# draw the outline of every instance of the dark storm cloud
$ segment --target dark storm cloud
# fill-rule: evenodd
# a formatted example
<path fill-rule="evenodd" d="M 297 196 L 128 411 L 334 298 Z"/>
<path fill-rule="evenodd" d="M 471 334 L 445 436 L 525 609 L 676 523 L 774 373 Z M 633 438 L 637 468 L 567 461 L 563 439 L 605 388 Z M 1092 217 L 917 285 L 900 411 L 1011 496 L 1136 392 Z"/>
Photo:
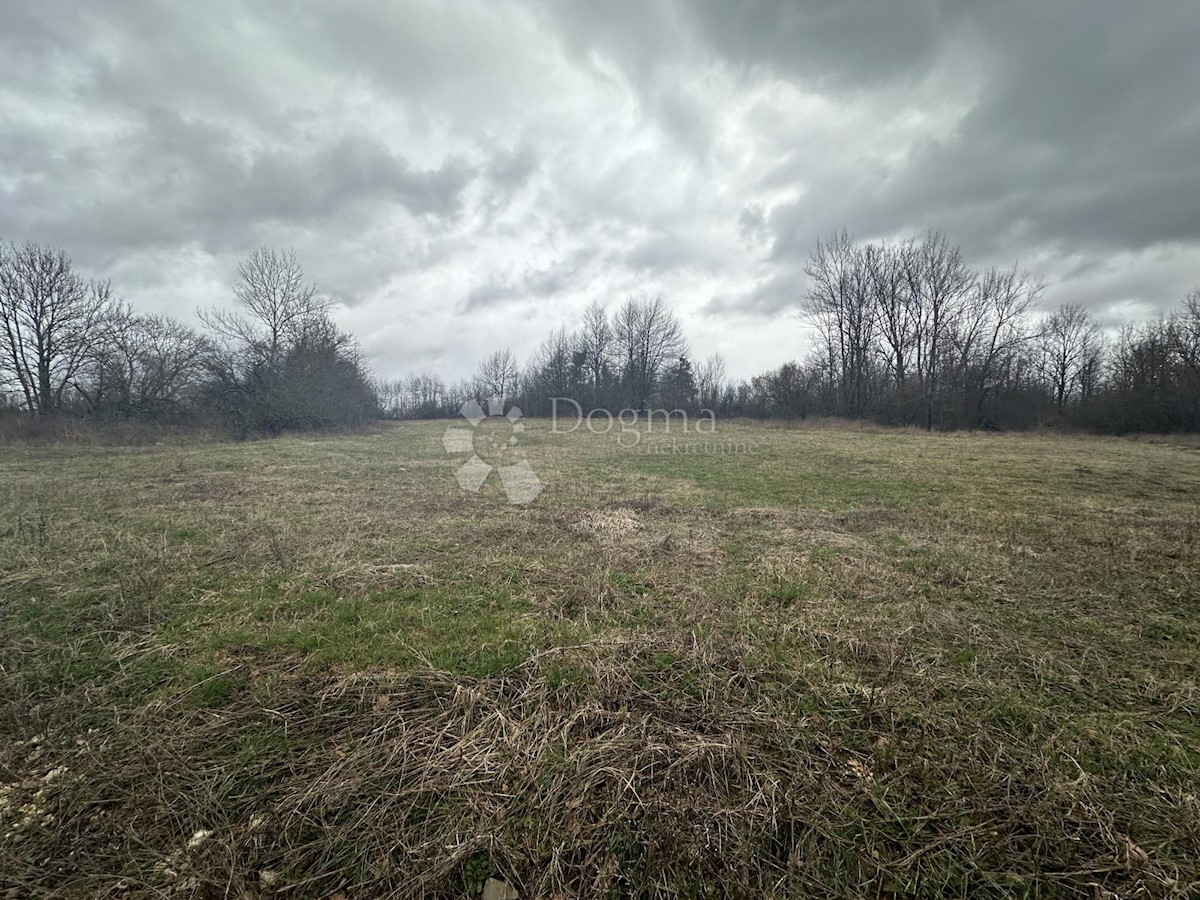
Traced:
<path fill-rule="evenodd" d="M 1200 83 L 1200 56 L 1192 52 L 1200 25 L 1200 7 L 1179 3 L 1144 6 L 1079 0 L 1029 6 L 1002 3 L 980 8 L 978 15 L 958 26 L 957 39 L 983 61 L 983 78 L 974 104 L 947 136 L 915 145 L 901 165 L 872 179 L 862 168 L 847 192 L 845 183 L 816 185 L 811 195 L 775 211 L 776 258 L 807 254 L 816 233 L 843 225 L 870 236 L 940 227 L 987 258 L 1053 251 L 1060 253 L 1135 251 L 1171 242 L 1194 248 L 1200 239 L 1200 207 L 1190 200 L 1200 193 L 1200 123 L 1194 86 Z"/>
<path fill-rule="evenodd" d="M 474 168 L 460 159 L 449 156 L 437 169 L 415 170 L 376 138 L 350 134 L 325 147 L 304 151 L 280 148 L 255 157 L 236 181 L 227 186 L 229 196 L 213 207 L 213 212 L 226 209 L 233 215 L 310 221 L 337 214 L 342 209 L 359 201 L 399 203 L 417 216 L 452 217 L 461 211 L 463 191 L 474 177 Z"/>
<path fill-rule="evenodd" d="M 23 224 L 60 221 L 64 234 L 76 241 L 102 243 L 115 250 L 198 240 L 218 250 L 230 235 L 243 242 L 262 222 L 333 223 L 359 208 L 396 204 L 416 216 L 449 219 L 461 213 L 463 192 L 476 175 L 474 167 L 451 155 L 436 168 L 416 169 L 376 137 L 349 133 L 324 145 L 307 142 L 257 149 L 245 148 L 233 128 L 209 122 L 187 120 L 174 111 L 152 109 L 138 126 L 117 137 L 108 147 L 57 153 L 48 141 L 25 148 L 23 158 L 37 157 L 48 179 L 27 178 L 8 191 L 0 224 L 8 234 Z"/>
<path fill-rule="evenodd" d="M 816 238 L 845 227 L 865 240 L 942 229 L 980 266 L 1019 259 L 1047 280 L 1046 304 L 1078 299 L 1106 317 L 1162 310 L 1200 277 L 1200 106 L 1194 93 L 1200 81 L 1200 8 L 1191 2 L 912 0 L 631 0 L 602 4 L 549 0 L 465 0 L 381 5 L 350 0 L 308 5 L 224 0 L 198 5 L 135 0 L 90 4 L 46 0 L 0 5 L 0 236 L 61 245 L 90 273 L 112 275 L 135 302 L 184 313 L 199 303 L 226 302 L 237 260 L 257 243 L 294 246 L 314 278 L 337 300 L 386 375 L 454 332 L 438 361 L 461 368 L 497 344 L 528 350 L 545 326 L 571 322 L 586 303 L 649 291 L 670 297 L 689 326 L 731 350 L 754 345 L 762 328 L 772 333 L 768 355 L 730 364 L 734 374 L 803 353 L 794 313 L 804 290 L 804 261 Z"/>

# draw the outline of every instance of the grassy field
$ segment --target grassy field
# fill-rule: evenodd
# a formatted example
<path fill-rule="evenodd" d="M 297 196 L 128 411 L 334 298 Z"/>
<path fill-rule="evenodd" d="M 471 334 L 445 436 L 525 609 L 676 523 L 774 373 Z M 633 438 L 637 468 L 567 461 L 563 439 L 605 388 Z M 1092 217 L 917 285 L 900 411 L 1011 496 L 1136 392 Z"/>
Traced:
<path fill-rule="evenodd" d="M 494 473 L 479 494 L 460 490 L 442 440 L 447 423 L 400 423 L 370 435 L 289 438 L 251 443 L 182 442 L 140 447 L 0 446 L 0 896 L 469 897 L 493 874 L 529 897 L 1099 897 L 1196 896 L 1200 879 L 1200 451 L 1183 445 L 1089 438 L 800 430 L 723 424 L 704 452 L 674 453 L 662 434 L 622 448 L 613 433 L 556 435 L 533 421 L 518 444 L 546 488 L 529 506 L 508 505 Z"/>

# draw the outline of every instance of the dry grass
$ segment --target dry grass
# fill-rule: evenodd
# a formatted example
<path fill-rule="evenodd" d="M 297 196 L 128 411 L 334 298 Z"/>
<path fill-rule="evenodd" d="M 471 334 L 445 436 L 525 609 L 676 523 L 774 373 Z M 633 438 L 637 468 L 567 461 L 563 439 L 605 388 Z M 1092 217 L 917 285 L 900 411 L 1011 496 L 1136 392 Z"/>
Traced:
<path fill-rule="evenodd" d="M 1113 823 L 1105 787 L 1078 770 L 1074 780 L 1012 738 L 1002 721 L 980 723 L 962 743 L 961 723 L 918 712 L 939 686 L 910 679 L 901 653 L 869 684 L 796 677 L 752 660 L 749 648 L 644 635 L 545 653 L 502 675 L 472 681 L 429 670 L 317 676 L 283 665 L 255 673 L 273 678 L 268 690 L 248 691 L 216 710 L 197 711 L 183 702 L 149 704 L 101 736 L 91 730 L 64 747 L 47 734 L 13 752 L 22 769 L 47 773 L 10 788 L 9 806 L 21 811 L 6 837 L 8 870 L 24 890 L 63 884 L 81 894 L 156 892 L 239 896 L 279 880 L 293 893 L 326 897 L 342 888 L 372 897 L 398 889 L 410 896 L 461 892 L 463 865 L 478 855 L 526 896 L 678 896 L 682 890 L 720 896 L 841 896 L 877 892 L 1002 894 L 1026 888 L 1048 893 L 1087 881 L 1153 892 L 1178 883 L 1179 868 L 1152 857 Z"/>
<path fill-rule="evenodd" d="M 729 457 L 638 455 L 592 435 L 552 436 L 536 422 L 523 438 L 548 490 L 534 507 L 509 508 L 490 484 L 482 496 L 460 494 L 443 460 L 439 424 L 402 425 L 380 436 L 130 449 L 29 447 L 0 454 L 0 883 L 21 896 L 464 896 L 496 874 L 530 897 L 1186 896 L 1200 888 L 1199 695 L 1200 457 L 1178 445 L 1071 438 L 722 429 L 755 450 Z"/>

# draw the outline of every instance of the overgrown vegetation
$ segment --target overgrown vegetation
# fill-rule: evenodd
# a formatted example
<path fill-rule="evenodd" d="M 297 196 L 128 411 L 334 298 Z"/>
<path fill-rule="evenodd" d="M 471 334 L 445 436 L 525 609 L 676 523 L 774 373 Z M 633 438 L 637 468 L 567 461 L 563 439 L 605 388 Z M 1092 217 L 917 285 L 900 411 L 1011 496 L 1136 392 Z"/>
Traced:
<path fill-rule="evenodd" d="M 306 279 L 293 253 L 259 248 L 240 266 L 234 291 L 240 311 L 211 310 L 201 315 L 207 334 L 168 317 L 139 315 L 115 298 L 108 282 L 84 281 L 61 250 L 12 243 L 0 246 L 0 420 L 27 417 L 86 418 L 110 428 L 113 423 L 137 422 L 159 427 L 202 426 L 221 427 L 239 436 L 360 425 L 375 416 L 377 407 L 373 384 L 353 338 L 339 330 L 330 317 L 329 304 Z M 2 431 L 48 431 L 48 425 L 9 425 Z M 72 430 L 66 423 L 51 427 Z"/>
<path fill-rule="evenodd" d="M 0 454 L 0 879 L 19 896 L 465 896 L 493 874 L 531 896 L 1187 897 L 1200 888 L 1200 733 L 1196 672 L 1200 670 L 1200 457 L 1193 446 L 1093 438 L 807 430 L 721 425 L 718 437 L 744 452 L 710 455 L 676 452 L 683 435 L 647 434 L 633 450 L 585 430 L 561 436 L 532 421 L 520 441 L 547 488 L 534 506 L 510 507 L 491 481 L 480 496 L 458 491 L 435 423 L 401 423 L 376 436 L 289 437 L 229 445 L 178 440 L 151 447 L 6 447 Z"/>

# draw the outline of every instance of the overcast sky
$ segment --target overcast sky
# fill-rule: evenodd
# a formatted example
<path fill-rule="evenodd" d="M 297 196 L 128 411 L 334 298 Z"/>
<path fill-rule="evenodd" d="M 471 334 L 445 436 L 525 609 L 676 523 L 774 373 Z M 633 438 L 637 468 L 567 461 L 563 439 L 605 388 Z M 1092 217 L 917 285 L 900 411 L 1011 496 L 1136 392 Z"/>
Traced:
<path fill-rule="evenodd" d="M 815 240 L 843 227 L 865 240 L 943 229 L 975 265 L 1020 263 L 1046 281 L 1045 304 L 1081 301 L 1109 323 L 1165 310 L 1200 280 L 1200 4 L 1193 0 L 962 0 L 804 0 L 369 2 L 180 2 L 0 0 L 0 238 L 62 246 L 85 274 L 106 277 L 136 309 L 191 317 L 197 307 L 229 303 L 236 264 L 255 245 L 291 246 L 383 376 L 431 370 L 452 378 L 468 374 L 481 354 L 507 345 L 524 358 L 552 326 L 573 322 L 592 299 L 615 305 L 630 293 L 663 295 L 678 311 L 697 356 L 723 352 L 733 375 L 746 376 L 808 352 L 809 337 L 797 314 L 805 259 Z"/>

